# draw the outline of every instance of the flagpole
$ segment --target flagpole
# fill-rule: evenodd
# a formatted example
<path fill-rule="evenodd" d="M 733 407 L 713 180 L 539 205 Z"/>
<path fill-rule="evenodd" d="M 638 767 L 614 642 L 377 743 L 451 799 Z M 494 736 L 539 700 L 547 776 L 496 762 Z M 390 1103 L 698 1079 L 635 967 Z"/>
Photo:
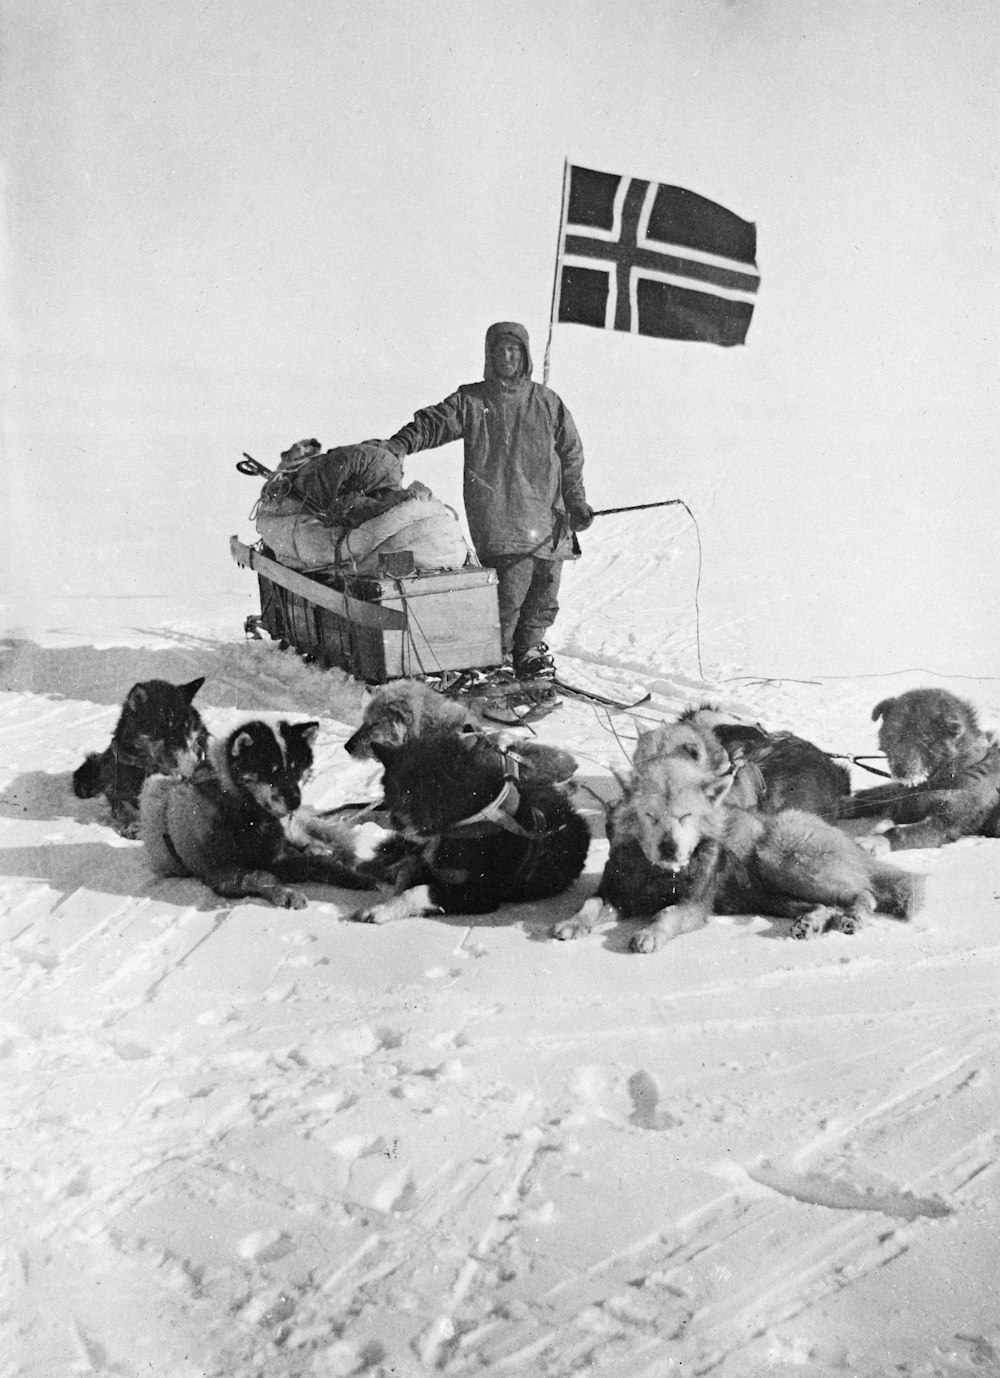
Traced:
<path fill-rule="evenodd" d="M 553 283 L 548 334 L 544 355 L 543 366 L 543 384 L 547 385 L 550 371 L 550 355 L 558 291 L 559 267 L 561 252 L 566 209 L 566 190 L 569 162 L 565 156 L 562 185 L 560 217 L 556 259 Z"/>

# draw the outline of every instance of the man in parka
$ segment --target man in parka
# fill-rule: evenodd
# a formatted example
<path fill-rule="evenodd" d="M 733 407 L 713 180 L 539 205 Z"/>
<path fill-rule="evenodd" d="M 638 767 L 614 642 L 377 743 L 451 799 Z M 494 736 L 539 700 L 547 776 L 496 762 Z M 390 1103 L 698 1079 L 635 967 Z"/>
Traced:
<path fill-rule="evenodd" d="M 440 403 L 421 410 L 384 444 L 400 457 L 462 438 L 464 443 L 464 505 L 475 552 L 484 566 L 496 568 L 504 671 L 520 678 L 554 677 L 555 667 L 543 637 L 556 618 L 563 561 L 575 557 L 572 532 L 587 529 L 594 517 L 587 503 L 582 476 L 584 457 L 580 439 L 571 415 L 555 391 L 531 381 L 532 364 L 527 329 L 517 322 L 491 324 L 486 334 L 484 381 L 462 385 Z"/>

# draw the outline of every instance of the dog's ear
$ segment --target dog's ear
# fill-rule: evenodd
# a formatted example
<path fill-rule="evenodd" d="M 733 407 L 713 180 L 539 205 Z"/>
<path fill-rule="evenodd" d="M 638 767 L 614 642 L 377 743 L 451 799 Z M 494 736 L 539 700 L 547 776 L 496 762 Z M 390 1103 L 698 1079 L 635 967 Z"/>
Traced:
<path fill-rule="evenodd" d="M 205 677 L 203 676 L 193 680 L 185 685 L 178 686 L 179 690 L 189 705 L 205 681 Z"/>
<path fill-rule="evenodd" d="M 751 745 L 763 745 L 769 742 L 771 735 L 758 725 L 728 723 L 715 725 L 712 729 L 718 739 L 730 755 L 734 749 Z"/>
<path fill-rule="evenodd" d="M 312 746 L 316 739 L 320 729 L 320 723 L 314 720 L 303 723 L 288 725 L 290 731 L 301 737 L 307 745 Z"/>
<path fill-rule="evenodd" d="M 140 710 L 148 701 L 149 695 L 147 687 L 141 682 L 134 685 L 129 691 L 125 701 L 125 706 L 135 711 Z"/>
<path fill-rule="evenodd" d="M 228 755 L 234 758 L 238 757 L 247 746 L 251 746 L 254 740 L 252 734 L 246 730 L 241 730 L 236 733 L 229 742 Z"/>
<path fill-rule="evenodd" d="M 873 709 L 871 715 L 872 721 L 877 721 L 889 710 L 895 699 L 890 697 L 879 702 Z"/>

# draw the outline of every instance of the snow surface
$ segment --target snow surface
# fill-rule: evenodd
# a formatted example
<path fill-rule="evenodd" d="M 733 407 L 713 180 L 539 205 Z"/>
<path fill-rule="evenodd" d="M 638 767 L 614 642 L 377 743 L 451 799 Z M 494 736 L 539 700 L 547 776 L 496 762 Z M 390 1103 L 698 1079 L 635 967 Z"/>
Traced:
<path fill-rule="evenodd" d="M 167 600 L 80 600 L 8 606 L 0 688 L 0 760 L 4 1229 L 0 1373 L 35 1378 L 96 1374 L 185 1378 L 470 1374 L 859 1378 L 1000 1373 L 1000 1310 L 997 1303 L 1000 842 L 976 839 L 900 859 L 929 877 L 926 907 L 911 926 L 879 918 L 860 934 L 793 943 L 784 924 L 760 918 L 718 920 L 649 957 L 628 951 L 629 924 L 560 944 L 548 932 L 594 889 L 606 854 L 598 800 L 612 796 L 637 732 L 704 700 L 850 755 L 877 751 L 870 706 L 887 693 L 934 682 L 973 699 L 988 727 L 1000 725 L 996 684 L 907 673 L 837 680 L 752 679 L 724 659 L 726 627 L 696 625 L 692 547 L 678 530 L 660 554 L 630 546 L 612 520 L 588 534 L 588 558 L 566 573 L 563 612 L 552 637 L 564 675 L 620 694 L 648 687 L 651 703 L 617 715 L 570 700 L 535 729 L 580 759 L 578 798 L 596 833 L 584 878 L 563 898 L 479 918 L 427 918 L 380 929 L 345 922 L 357 896 L 313 886 L 305 911 L 223 902 L 196 881 L 154 878 L 138 845 L 113 833 L 103 801 L 76 801 L 69 777 L 86 750 L 104 747 L 125 691 L 139 678 L 208 679 L 197 701 L 214 731 L 259 712 L 320 718 L 318 768 L 306 800 L 320 806 L 378 795 L 378 770 L 340 750 L 361 712 L 362 686 L 241 634 L 256 592 L 176 608 Z"/>

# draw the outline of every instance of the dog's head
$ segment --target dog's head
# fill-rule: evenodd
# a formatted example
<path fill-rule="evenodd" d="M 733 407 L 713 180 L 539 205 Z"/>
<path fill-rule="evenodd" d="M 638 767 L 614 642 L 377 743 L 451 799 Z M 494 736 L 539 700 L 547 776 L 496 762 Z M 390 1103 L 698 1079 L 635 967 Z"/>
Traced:
<path fill-rule="evenodd" d="M 113 737 L 121 748 L 143 762 L 151 773 L 188 775 L 205 755 L 208 735 L 199 713 L 191 702 L 204 682 L 203 676 L 179 686 L 160 679 L 138 682 L 129 690 Z"/>
<path fill-rule="evenodd" d="M 319 722 L 292 723 L 281 721 L 274 725 L 257 719 L 243 724 L 232 732 L 224 742 L 221 758 L 214 761 L 222 782 L 234 791 L 249 794 L 258 805 L 274 817 L 283 817 L 294 812 L 301 805 L 301 789 L 310 774 L 313 763 L 313 743 L 319 731 Z"/>
<path fill-rule="evenodd" d="M 654 729 L 654 756 L 685 756 L 714 776 L 732 775 L 732 784 L 727 796 L 729 803 L 744 808 L 756 808 L 768 791 L 758 764 L 774 738 L 758 725 L 732 722 L 721 711 L 708 706 L 683 712 L 677 723 Z M 636 756 L 641 762 L 644 753 L 640 750 Z M 638 746 L 642 747 L 644 739 L 640 737 Z"/>
<path fill-rule="evenodd" d="M 460 731 L 469 721 L 467 710 L 462 704 L 445 697 L 418 680 L 402 679 L 378 687 L 365 704 L 361 726 L 343 745 L 350 755 L 360 758 L 373 757 L 375 746 L 399 746 L 427 732 Z"/>
<path fill-rule="evenodd" d="M 489 741 L 474 734 L 453 733 L 419 737 L 400 746 L 375 744 L 373 754 L 384 766 L 383 789 L 385 804 L 395 827 L 401 831 L 428 836 L 440 834 L 489 805 L 504 785 L 504 758 Z"/>
<path fill-rule="evenodd" d="M 676 758 L 687 759 L 709 774 L 720 774 L 729 769 L 729 757 L 713 731 L 695 715 L 687 715 L 675 723 L 664 723 L 638 736 L 632 765 L 636 771 L 655 772 L 661 764 Z"/>
<path fill-rule="evenodd" d="M 625 784 L 625 792 L 610 812 L 608 832 L 614 846 L 635 845 L 650 863 L 666 871 L 677 874 L 685 870 L 700 843 L 720 836 L 725 825 L 720 806 L 732 787 L 733 774 L 716 774 L 688 755 L 658 756 L 655 772 L 637 771 Z"/>
<path fill-rule="evenodd" d="M 919 783 L 940 772 L 977 758 L 982 753 L 983 739 L 973 705 L 945 690 L 928 688 L 911 690 L 879 702 L 872 711 L 872 721 L 881 720 L 878 736 L 880 748 L 885 753 L 893 777 L 912 784 Z"/>

